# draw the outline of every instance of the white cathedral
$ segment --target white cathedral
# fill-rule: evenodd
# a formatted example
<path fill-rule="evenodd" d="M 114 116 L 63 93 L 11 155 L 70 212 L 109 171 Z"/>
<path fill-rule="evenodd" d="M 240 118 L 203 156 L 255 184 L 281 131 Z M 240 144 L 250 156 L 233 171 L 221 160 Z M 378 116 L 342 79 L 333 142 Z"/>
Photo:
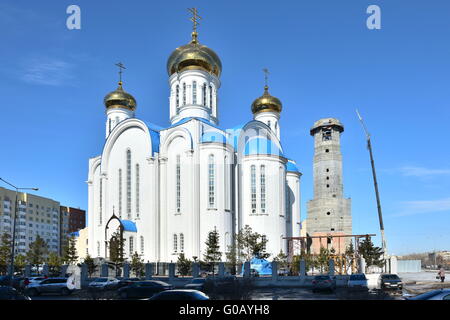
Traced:
<path fill-rule="evenodd" d="M 93 257 L 109 258 L 108 242 L 112 234 L 118 227 L 122 228 L 125 241 L 124 257 L 129 259 L 136 251 L 146 262 L 175 262 L 181 252 L 188 258 L 203 258 L 209 232 L 215 229 L 219 232 L 220 248 L 224 259 L 235 234 L 247 225 L 268 239 L 266 250 L 273 258 L 281 251 L 288 253 L 287 237 L 300 236 L 300 173 L 294 161 L 290 160 L 282 146 L 280 138 L 280 118 L 282 107 L 280 100 L 269 94 L 266 82 L 263 95 L 255 100 L 251 106 L 253 119 L 246 123 L 229 129 L 220 129 L 219 124 L 219 109 L 218 100 L 222 67 L 220 59 L 214 51 L 199 43 L 197 33 L 194 28 L 191 41 L 175 50 L 170 56 L 167 63 L 170 91 L 170 126 L 163 128 L 135 117 L 137 104 L 132 95 L 124 91 L 121 80 L 117 89 L 105 96 L 106 116 L 105 143 L 100 156 L 89 159 L 88 188 L 88 252 Z"/>

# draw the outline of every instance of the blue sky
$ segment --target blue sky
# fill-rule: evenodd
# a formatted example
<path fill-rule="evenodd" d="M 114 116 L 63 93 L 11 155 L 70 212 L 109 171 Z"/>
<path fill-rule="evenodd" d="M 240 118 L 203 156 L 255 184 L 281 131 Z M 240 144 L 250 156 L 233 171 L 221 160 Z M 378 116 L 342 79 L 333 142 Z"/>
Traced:
<path fill-rule="evenodd" d="M 369 159 L 364 135 L 354 110 L 359 108 L 371 133 L 378 176 L 388 246 L 390 253 L 401 254 L 431 250 L 450 249 L 450 158 L 448 124 L 450 117 L 450 41 L 450 2 L 443 0 L 425 1 L 336 0 L 278 1 L 128 1 L 47 0 L 33 1 L 3 0 L 0 4 L 0 85 L 2 97 L 0 176 L 21 186 L 39 186 L 39 195 L 55 199 L 68 206 L 87 208 L 87 178 L 88 158 L 98 155 L 104 142 L 104 115 L 103 96 L 116 88 L 117 72 L 114 64 L 120 61 L 127 66 L 123 85 L 138 101 L 137 117 L 163 126 L 168 124 L 168 91 L 166 61 L 173 49 L 190 41 L 191 24 L 186 8 L 196 6 L 203 18 L 199 30 L 199 41 L 217 51 L 223 63 L 222 86 L 220 90 L 220 127 L 228 128 L 251 120 L 250 104 L 262 93 L 264 81 L 262 70 L 266 66 L 270 71 L 270 91 L 283 102 L 281 125 L 282 142 L 287 155 L 296 160 L 302 173 L 302 219 L 306 218 L 306 201 L 312 198 L 312 173 L 313 141 L 308 132 L 314 121 L 324 117 L 336 117 L 346 126 L 342 138 L 345 195 L 352 198 L 353 233 L 380 233 Z M 66 9 L 71 3 L 81 6 L 82 30 L 66 29 Z M 382 9 L 382 30 L 370 30 L 366 27 L 367 7 L 374 3 Z M 374 242 L 381 244 L 378 235 Z"/>

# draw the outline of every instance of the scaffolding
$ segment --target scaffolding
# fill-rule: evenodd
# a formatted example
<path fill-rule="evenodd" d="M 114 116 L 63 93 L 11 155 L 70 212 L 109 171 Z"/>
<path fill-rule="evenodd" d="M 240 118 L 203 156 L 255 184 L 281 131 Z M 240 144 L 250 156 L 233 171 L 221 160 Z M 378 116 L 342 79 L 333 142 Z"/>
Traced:
<path fill-rule="evenodd" d="M 314 239 L 319 239 L 320 247 L 321 249 L 325 247 L 322 240 L 325 239 L 327 244 L 326 249 L 330 249 L 328 244 L 332 242 L 333 238 L 352 238 L 354 248 L 353 257 L 346 257 L 345 252 L 346 248 L 341 248 L 345 251 L 341 251 L 340 241 L 338 241 L 339 246 L 338 246 L 336 254 L 332 253 L 330 257 L 335 263 L 336 271 L 340 274 L 346 273 L 346 270 L 351 267 L 352 272 L 357 272 L 357 261 L 359 257 L 358 251 L 360 239 L 364 238 L 369 239 L 377 235 L 373 234 L 353 235 L 341 235 L 325 234 L 327 235 L 322 235 L 299 237 L 284 237 L 288 242 L 288 262 L 292 263 L 294 255 L 300 255 L 305 253 L 310 254 L 310 249 Z M 313 253 L 312 256 L 316 256 Z M 347 260 L 350 258 L 350 262 Z"/>

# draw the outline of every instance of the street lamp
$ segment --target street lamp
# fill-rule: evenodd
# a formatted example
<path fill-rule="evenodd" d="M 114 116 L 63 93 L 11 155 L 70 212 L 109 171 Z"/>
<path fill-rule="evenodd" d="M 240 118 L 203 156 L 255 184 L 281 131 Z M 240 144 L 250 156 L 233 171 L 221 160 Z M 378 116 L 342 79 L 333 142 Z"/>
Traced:
<path fill-rule="evenodd" d="M 15 238 L 16 224 L 16 220 L 18 208 L 18 194 L 19 190 L 32 190 L 37 191 L 40 189 L 36 188 L 30 188 L 16 187 L 16 186 L 1 178 L 0 179 L 0 180 L 4 182 L 12 187 L 16 190 L 15 205 L 13 224 L 12 241 L 10 260 L 10 264 L 9 273 L 11 285 L 12 287 L 13 281 L 14 267 L 15 245 Z"/>

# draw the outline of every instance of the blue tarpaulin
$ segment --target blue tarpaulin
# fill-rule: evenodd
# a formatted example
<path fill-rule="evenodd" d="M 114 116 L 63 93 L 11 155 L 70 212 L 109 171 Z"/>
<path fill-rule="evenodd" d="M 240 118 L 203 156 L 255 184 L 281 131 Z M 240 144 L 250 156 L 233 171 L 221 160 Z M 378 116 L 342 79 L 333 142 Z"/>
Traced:
<path fill-rule="evenodd" d="M 259 275 L 271 275 L 272 273 L 272 266 L 270 262 L 264 259 L 253 258 L 250 262 L 250 269 L 253 269 L 257 271 Z M 241 275 L 242 274 L 244 273 L 244 265 L 242 265 Z"/>

